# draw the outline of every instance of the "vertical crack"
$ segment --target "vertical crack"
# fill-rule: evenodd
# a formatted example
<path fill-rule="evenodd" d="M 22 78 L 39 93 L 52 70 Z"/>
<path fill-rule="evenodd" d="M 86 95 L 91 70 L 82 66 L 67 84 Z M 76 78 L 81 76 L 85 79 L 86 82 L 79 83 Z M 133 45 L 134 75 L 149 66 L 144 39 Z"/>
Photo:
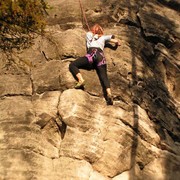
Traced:
<path fill-rule="evenodd" d="M 33 80 L 31 68 L 30 71 L 30 78 L 32 91 L 32 95 L 35 94 L 35 89 Z"/>
<path fill-rule="evenodd" d="M 60 114 L 59 110 L 58 109 L 60 102 L 60 98 L 61 94 L 60 93 L 57 105 L 57 119 L 56 117 L 55 122 L 58 127 L 61 134 L 61 139 L 65 139 L 64 138 L 66 132 L 66 129 L 67 125 L 65 124 L 61 115 Z"/>

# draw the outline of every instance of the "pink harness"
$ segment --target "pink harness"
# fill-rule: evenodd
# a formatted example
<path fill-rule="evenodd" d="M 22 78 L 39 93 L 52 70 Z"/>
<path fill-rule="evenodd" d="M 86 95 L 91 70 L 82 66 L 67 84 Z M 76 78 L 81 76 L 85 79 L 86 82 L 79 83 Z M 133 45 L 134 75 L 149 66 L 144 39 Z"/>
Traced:
<path fill-rule="evenodd" d="M 87 57 L 88 60 L 90 64 L 95 63 L 96 65 L 96 61 L 98 61 L 97 57 L 97 53 L 98 50 L 97 49 L 93 49 L 91 53 L 90 54 L 86 54 L 85 57 Z M 97 63 L 96 67 L 97 66 L 98 67 L 106 64 L 106 60 L 103 52 L 98 52 L 102 57 L 102 60 L 98 62 Z"/>

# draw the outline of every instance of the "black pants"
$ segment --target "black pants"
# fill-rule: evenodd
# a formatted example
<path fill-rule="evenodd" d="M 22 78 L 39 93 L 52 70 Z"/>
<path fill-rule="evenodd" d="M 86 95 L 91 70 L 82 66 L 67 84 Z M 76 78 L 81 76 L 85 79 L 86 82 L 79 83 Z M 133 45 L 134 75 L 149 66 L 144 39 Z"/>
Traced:
<path fill-rule="evenodd" d="M 104 94 L 105 96 L 106 92 L 105 90 L 108 88 L 110 88 L 110 84 L 107 74 L 107 66 L 106 64 L 99 66 L 95 66 L 88 61 L 87 57 L 83 56 L 85 57 L 81 57 L 74 61 L 70 63 L 69 68 L 70 71 L 75 79 L 77 80 L 77 79 L 76 75 L 80 72 L 79 69 L 83 69 L 88 70 L 95 69 L 99 78 L 101 85 L 103 89 Z"/>

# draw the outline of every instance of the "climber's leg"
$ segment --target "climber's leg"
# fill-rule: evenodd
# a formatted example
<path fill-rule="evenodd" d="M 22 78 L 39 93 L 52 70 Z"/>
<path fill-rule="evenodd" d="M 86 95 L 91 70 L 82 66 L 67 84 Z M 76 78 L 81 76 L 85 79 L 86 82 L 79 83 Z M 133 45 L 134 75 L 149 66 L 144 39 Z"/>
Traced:
<path fill-rule="evenodd" d="M 107 73 L 107 66 L 105 63 L 104 65 L 97 67 L 96 70 L 97 73 L 102 87 L 104 96 L 106 100 L 108 105 L 112 105 L 113 104 L 113 100 L 110 87 L 110 84 Z"/>
<path fill-rule="evenodd" d="M 70 63 L 69 68 L 69 69 L 73 76 L 78 82 L 76 86 L 74 87 L 77 89 L 84 87 L 85 82 L 79 69 L 85 69 L 89 70 L 91 68 L 88 60 L 86 57 L 81 57 L 76 60 Z"/>

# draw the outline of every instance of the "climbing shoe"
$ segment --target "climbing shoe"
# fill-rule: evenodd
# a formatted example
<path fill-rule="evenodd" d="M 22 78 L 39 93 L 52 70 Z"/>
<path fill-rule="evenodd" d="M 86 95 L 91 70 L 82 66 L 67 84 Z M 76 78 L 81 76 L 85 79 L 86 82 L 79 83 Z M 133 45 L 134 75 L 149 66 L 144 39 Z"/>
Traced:
<path fill-rule="evenodd" d="M 84 89 L 85 83 L 85 81 L 81 81 L 83 82 L 78 82 L 75 86 L 74 88 L 77 89 Z"/>
<path fill-rule="evenodd" d="M 113 105 L 113 99 L 112 95 L 107 95 L 106 99 L 107 105 Z"/>

